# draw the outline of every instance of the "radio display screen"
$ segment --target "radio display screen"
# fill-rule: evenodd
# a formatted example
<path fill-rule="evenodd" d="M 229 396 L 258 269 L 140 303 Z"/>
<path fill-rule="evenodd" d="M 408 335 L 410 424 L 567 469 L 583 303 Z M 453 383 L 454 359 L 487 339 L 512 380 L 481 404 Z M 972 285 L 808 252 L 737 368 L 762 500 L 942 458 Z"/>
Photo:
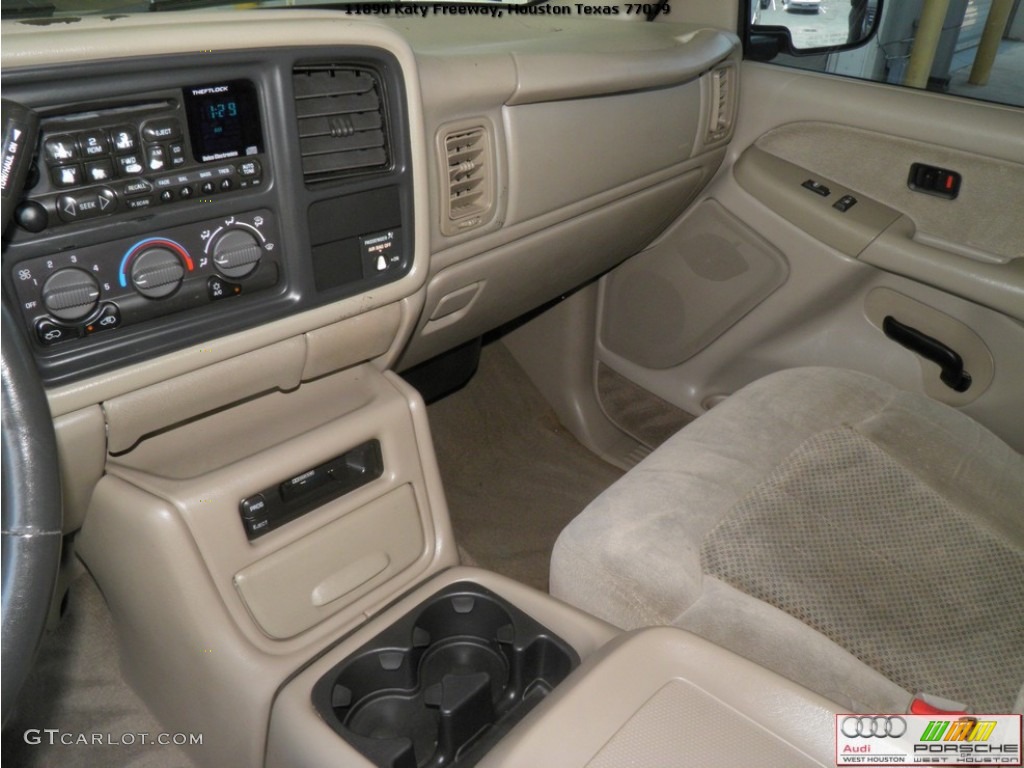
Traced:
<path fill-rule="evenodd" d="M 263 151 L 260 112 L 255 86 L 250 81 L 239 80 L 222 83 L 185 87 L 184 100 L 194 157 L 197 161 L 203 163 L 214 162 L 232 158 L 258 154 Z"/>

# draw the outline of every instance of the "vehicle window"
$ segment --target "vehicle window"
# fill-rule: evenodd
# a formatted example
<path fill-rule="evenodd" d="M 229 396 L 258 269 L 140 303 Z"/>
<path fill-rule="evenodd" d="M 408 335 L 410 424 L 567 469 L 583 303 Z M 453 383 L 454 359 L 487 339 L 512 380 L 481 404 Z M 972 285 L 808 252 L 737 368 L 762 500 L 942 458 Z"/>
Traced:
<path fill-rule="evenodd" d="M 778 55 L 773 63 L 929 90 L 1016 106 L 1024 106 L 1024 3 L 1019 0 L 886 0 L 879 9 L 877 0 L 749 0 L 752 35 L 771 27 L 787 29 L 796 55 Z M 855 42 L 873 26 L 878 13 L 877 33 L 861 46 L 839 52 L 823 50 Z"/>

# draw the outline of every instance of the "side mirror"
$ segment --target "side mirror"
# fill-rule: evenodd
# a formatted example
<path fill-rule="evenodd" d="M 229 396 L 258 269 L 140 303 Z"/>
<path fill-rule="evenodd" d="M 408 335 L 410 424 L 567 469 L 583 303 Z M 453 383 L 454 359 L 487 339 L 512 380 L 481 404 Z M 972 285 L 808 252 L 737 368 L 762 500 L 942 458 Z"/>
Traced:
<path fill-rule="evenodd" d="M 748 0 L 750 7 L 749 39 L 753 44 L 753 58 L 767 60 L 780 53 L 798 56 L 819 55 L 857 48 L 871 39 L 877 31 L 880 22 L 883 0 L 774 0 Z"/>

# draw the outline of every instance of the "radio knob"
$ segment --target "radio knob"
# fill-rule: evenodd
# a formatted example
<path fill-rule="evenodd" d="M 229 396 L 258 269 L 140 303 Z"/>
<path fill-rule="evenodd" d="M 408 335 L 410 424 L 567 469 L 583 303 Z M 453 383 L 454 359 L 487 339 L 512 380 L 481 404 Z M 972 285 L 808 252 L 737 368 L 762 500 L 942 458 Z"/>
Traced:
<path fill-rule="evenodd" d="M 164 247 L 153 247 L 145 250 L 136 256 L 132 264 L 130 274 L 131 281 L 136 290 L 143 295 L 150 298 L 163 298 L 174 292 L 182 283 L 185 271 L 178 255 Z"/>
<path fill-rule="evenodd" d="M 99 285 L 94 276 L 83 270 L 75 268 L 63 268 L 51 275 L 44 284 L 42 292 L 42 301 L 49 313 L 60 320 L 68 322 L 82 319 L 92 313 L 98 302 L 100 295 Z"/>
<path fill-rule="evenodd" d="M 224 276 L 232 278 L 242 278 L 253 272 L 257 267 L 262 254 L 262 248 L 257 239 L 250 233 L 244 230 L 236 229 L 230 229 L 216 239 L 213 248 L 213 260 L 216 267 Z"/>

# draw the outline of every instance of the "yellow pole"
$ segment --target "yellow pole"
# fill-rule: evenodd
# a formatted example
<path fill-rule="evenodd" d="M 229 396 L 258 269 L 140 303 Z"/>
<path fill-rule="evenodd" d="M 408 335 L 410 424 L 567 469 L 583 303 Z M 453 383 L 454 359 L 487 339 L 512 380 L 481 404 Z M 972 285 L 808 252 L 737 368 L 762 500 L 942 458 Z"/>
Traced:
<path fill-rule="evenodd" d="M 1014 0 L 993 0 L 968 82 L 973 85 L 983 86 L 987 83 L 1012 9 Z"/>
<path fill-rule="evenodd" d="M 925 88 L 932 68 L 950 0 L 925 0 L 904 81 L 905 85 L 918 88 Z"/>

